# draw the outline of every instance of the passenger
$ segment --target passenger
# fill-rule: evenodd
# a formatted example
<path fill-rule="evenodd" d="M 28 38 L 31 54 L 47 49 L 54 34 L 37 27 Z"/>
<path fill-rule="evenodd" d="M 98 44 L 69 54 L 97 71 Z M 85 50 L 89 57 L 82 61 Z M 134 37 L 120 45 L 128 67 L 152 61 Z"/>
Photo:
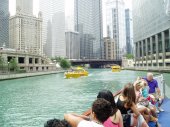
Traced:
<path fill-rule="evenodd" d="M 150 110 L 152 114 L 156 119 L 157 117 L 156 110 L 156 106 L 153 104 L 155 104 L 155 100 L 153 98 L 155 97 L 150 97 L 153 95 L 149 95 L 148 89 L 147 88 L 148 84 L 146 82 L 142 81 L 143 85 L 142 92 L 142 96 L 149 101 L 149 103 L 148 107 Z"/>
<path fill-rule="evenodd" d="M 163 104 L 163 99 L 165 99 L 161 96 L 161 92 L 158 86 L 158 82 L 154 79 L 153 78 L 153 74 L 152 73 L 148 73 L 147 76 L 147 78 L 143 78 L 147 83 L 149 87 L 149 94 L 152 94 L 156 99 L 157 101 L 158 99 L 158 110 L 161 112 L 165 111 L 161 108 L 162 102 Z"/>
<path fill-rule="evenodd" d="M 149 121 L 157 122 L 158 120 L 156 117 L 155 111 L 156 112 L 155 108 L 152 107 L 154 106 L 149 106 L 149 102 L 146 98 L 145 99 L 142 95 L 141 89 L 143 88 L 145 82 L 141 80 L 138 79 L 134 84 L 135 91 L 136 95 L 136 99 L 137 107 L 139 111 L 143 116 L 148 124 Z M 152 111 L 154 114 L 154 116 L 152 116 Z"/>
<path fill-rule="evenodd" d="M 118 98 L 117 105 L 118 109 L 120 110 L 123 117 L 123 121 L 124 127 L 129 127 L 133 126 L 140 127 L 148 127 L 147 123 L 146 122 L 143 117 L 137 109 L 136 102 L 136 96 L 133 84 L 129 83 L 124 87 L 124 89 L 122 93 Z"/>
<path fill-rule="evenodd" d="M 113 111 L 111 115 L 107 120 L 107 121 L 104 122 L 104 127 L 123 127 L 123 123 L 122 116 L 120 111 L 117 107 L 115 103 L 114 97 L 111 91 L 107 90 L 103 90 L 99 92 L 97 98 L 102 98 L 110 102 L 112 107 Z"/>
<path fill-rule="evenodd" d="M 112 112 L 112 108 L 111 103 L 107 101 L 104 99 L 98 99 L 95 101 L 94 102 L 92 106 L 91 114 L 91 118 L 89 119 L 85 116 L 78 115 L 74 114 L 68 114 L 64 115 L 65 120 L 69 122 L 72 127 L 104 127 L 103 124 L 110 116 Z"/>
<path fill-rule="evenodd" d="M 67 121 L 63 120 L 56 119 L 52 119 L 48 121 L 44 124 L 44 127 L 71 127 Z"/>

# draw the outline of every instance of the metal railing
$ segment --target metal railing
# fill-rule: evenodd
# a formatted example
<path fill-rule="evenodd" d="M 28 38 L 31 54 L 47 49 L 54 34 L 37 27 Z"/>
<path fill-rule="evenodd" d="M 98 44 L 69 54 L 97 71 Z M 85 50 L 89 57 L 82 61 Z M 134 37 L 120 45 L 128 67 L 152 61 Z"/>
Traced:
<path fill-rule="evenodd" d="M 166 84 L 164 79 L 163 74 L 155 74 L 154 77 L 155 81 L 156 79 L 158 83 L 158 87 L 159 87 L 161 91 L 161 95 L 164 97 L 166 97 Z"/>

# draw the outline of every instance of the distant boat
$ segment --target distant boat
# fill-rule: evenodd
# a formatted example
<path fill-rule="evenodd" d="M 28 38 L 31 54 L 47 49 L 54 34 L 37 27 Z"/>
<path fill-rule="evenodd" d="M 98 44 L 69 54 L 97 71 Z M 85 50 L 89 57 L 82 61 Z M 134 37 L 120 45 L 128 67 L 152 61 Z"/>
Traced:
<path fill-rule="evenodd" d="M 118 65 L 113 65 L 112 67 L 111 65 L 112 72 L 120 72 L 121 71 L 121 67 Z"/>
<path fill-rule="evenodd" d="M 88 70 L 87 72 L 84 68 L 80 67 L 75 68 L 77 69 L 70 70 L 69 72 L 65 72 L 65 74 L 64 72 L 65 78 L 69 79 L 70 78 L 78 78 L 84 76 L 88 76 L 89 72 L 88 74 Z"/>

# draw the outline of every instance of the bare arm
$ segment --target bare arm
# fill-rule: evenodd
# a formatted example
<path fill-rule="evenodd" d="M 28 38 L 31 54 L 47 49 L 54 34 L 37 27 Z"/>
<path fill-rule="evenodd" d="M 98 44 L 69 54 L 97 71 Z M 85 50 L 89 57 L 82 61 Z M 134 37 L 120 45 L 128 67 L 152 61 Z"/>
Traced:
<path fill-rule="evenodd" d="M 131 109 L 136 116 L 138 117 L 140 114 L 138 110 L 137 109 L 136 105 L 133 103 Z"/>
<path fill-rule="evenodd" d="M 88 109 L 87 111 L 82 114 L 82 115 L 89 116 L 91 113 L 91 109 Z"/>
<path fill-rule="evenodd" d="M 161 93 L 160 88 L 156 88 L 157 93 L 160 95 Z"/>
<path fill-rule="evenodd" d="M 119 122 L 118 127 L 123 127 L 123 119 L 120 111 L 118 110 Z"/>
<path fill-rule="evenodd" d="M 88 116 L 75 114 L 73 113 L 74 114 L 70 114 L 76 117 L 80 117 L 81 118 L 88 121 L 90 120 L 90 117 Z"/>
<path fill-rule="evenodd" d="M 82 118 L 72 114 L 66 114 L 65 113 L 64 118 L 72 127 L 77 127 L 79 123 L 84 119 Z"/>

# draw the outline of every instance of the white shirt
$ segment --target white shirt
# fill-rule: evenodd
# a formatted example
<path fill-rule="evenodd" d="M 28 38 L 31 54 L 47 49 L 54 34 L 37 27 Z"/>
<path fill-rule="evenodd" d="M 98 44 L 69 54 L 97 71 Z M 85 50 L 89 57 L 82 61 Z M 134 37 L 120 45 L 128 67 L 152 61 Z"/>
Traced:
<path fill-rule="evenodd" d="M 80 122 L 77 127 L 104 127 L 104 126 L 96 123 L 92 121 L 86 121 L 84 120 Z"/>

